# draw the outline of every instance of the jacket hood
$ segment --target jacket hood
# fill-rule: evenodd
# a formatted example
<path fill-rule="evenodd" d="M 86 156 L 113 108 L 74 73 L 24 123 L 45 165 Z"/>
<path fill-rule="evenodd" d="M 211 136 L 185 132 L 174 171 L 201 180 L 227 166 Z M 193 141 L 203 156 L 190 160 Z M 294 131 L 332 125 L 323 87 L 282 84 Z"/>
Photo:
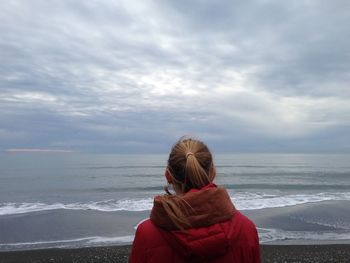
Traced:
<path fill-rule="evenodd" d="M 204 258 L 215 257 L 226 253 L 229 246 L 230 234 L 227 227 L 223 227 L 222 223 L 228 222 L 233 216 L 236 210 L 226 190 L 223 188 L 218 187 L 214 184 L 210 184 L 199 190 L 194 188 L 182 196 L 182 198 L 188 206 L 179 207 L 185 214 L 191 226 L 181 231 L 173 222 L 160 201 L 159 196 L 154 199 L 154 205 L 150 217 L 151 221 L 157 226 L 163 230 L 162 235 L 167 241 L 178 253 L 184 257 L 189 258 L 194 262 L 196 258 Z"/>

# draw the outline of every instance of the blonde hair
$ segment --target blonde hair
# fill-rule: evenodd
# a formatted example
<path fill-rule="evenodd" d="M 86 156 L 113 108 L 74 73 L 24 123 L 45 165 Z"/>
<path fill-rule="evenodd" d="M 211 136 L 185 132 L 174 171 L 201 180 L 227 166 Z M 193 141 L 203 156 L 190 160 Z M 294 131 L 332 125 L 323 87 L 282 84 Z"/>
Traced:
<path fill-rule="evenodd" d="M 190 138 L 182 137 L 172 148 L 169 156 L 167 169 L 171 173 L 173 186 L 178 192 L 185 193 L 192 189 L 200 189 L 209 184 L 214 180 L 215 174 L 212 155 L 207 146 L 201 141 Z M 189 228 L 190 224 L 187 219 L 188 211 L 192 207 L 179 195 L 171 195 L 167 188 L 165 189 L 167 194 L 160 197 L 159 200 L 172 221 L 180 229 Z"/>

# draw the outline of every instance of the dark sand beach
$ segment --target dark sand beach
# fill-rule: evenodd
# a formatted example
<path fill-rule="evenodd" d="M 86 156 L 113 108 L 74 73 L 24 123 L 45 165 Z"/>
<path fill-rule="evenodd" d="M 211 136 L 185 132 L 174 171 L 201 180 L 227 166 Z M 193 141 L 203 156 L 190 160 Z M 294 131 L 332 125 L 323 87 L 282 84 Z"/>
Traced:
<path fill-rule="evenodd" d="M 128 259 L 131 247 L 129 246 L 112 246 L 108 247 L 96 247 L 72 249 L 50 249 L 23 251 L 0 252 L 0 263 L 7 263 L 12 262 L 15 263 L 26 262 L 30 263 L 39 262 L 115 262 L 128 262 Z M 337 245 L 262 245 L 261 250 L 262 262 L 350 262 L 350 244 L 341 244 Z"/>
<path fill-rule="evenodd" d="M 306 234 L 310 231 L 328 231 L 333 225 L 325 224 L 321 224 L 314 218 L 319 218 L 327 212 L 327 223 L 331 222 L 335 222 L 342 228 L 349 219 L 349 202 L 323 202 L 314 204 L 305 204 L 292 207 L 284 207 L 276 209 L 264 209 L 252 211 L 244 211 L 248 216 L 254 220 L 258 227 L 263 227 L 272 228 L 276 226 L 292 233 L 295 231 Z M 277 240 L 269 243 L 261 245 L 261 250 L 262 262 L 350 262 L 350 239 L 341 239 L 337 240 L 327 239 L 310 240 L 305 239 L 291 239 Z M 94 246 L 92 243 L 90 247 L 76 248 L 61 248 L 39 249 L 27 248 L 28 250 L 0 252 L 0 263 L 19 262 L 113 262 L 128 262 L 131 247 L 130 245 L 108 246 Z M 82 227 L 75 225 L 75 231 L 79 230 L 83 233 L 87 229 L 91 230 L 93 225 L 92 222 L 98 222 L 103 219 L 103 227 L 98 229 L 107 233 L 114 227 L 118 227 L 119 234 L 122 225 L 125 229 L 122 235 L 133 235 L 130 231 L 139 220 L 146 217 L 148 212 L 137 213 L 125 212 L 117 214 L 113 213 L 105 217 L 94 211 L 86 211 L 81 215 L 77 212 L 73 210 L 73 215 L 78 219 L 73 222 L 82 222 Z M 14 215 L 9 217 L 4 217 L 1 221 L 5 227 L 0 231 L 4 237 L 15 237 L 14 233 L 16 220 L 24 220 L 21 215 Z M 47 217 L 55 227 L 69 225 L 68 223 L 62 225 L 62 221 L 63 215 L 67 216 L 67 210 L 46 215 L 41 215 L 43 219 Z M 28 220 L 28 216 L 25 216 L 27 228 L 15 233 L 26 233 L 30 236 L 31 232 L 27 229 L 30 225 L 34 229 L 38 229 L 38 227 L 33 226 L 33 222 L 40 223 L 35 220 Z M 72 226 L 68 230 L 73 230 Z M 13 241 L 9 238 L 8 242 Z M 343 233 L 347 230 L 341 230 Z M 115 220 L 117 217 L 119 221 Z"/>

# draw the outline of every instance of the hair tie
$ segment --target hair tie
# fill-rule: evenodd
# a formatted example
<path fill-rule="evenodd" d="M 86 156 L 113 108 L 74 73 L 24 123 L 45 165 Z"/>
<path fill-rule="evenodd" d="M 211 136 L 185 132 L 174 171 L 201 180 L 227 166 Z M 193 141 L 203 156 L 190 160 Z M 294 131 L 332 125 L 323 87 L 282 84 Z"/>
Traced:
<path fill-rule="evenodd" d="M 186 153 L 186 158 L 187 160 L 188 156 L 193 155 L 195 155 L 191 152 L 187 152 L 189 153 Z"/>

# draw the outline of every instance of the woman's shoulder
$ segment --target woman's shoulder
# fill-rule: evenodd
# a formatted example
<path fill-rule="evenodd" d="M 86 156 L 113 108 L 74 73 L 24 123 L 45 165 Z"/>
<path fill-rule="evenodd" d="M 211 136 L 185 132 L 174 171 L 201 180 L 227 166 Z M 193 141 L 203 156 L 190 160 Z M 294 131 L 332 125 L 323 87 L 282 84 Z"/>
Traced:
<path fill-rule="evenodd" d="M 251 219 L 250 219 L 245 215 L 241 212 L 237 210 L 236 210 L 234 215 L 234 219 L 235 217 L 237 221 L 238 220 L 244 223 L 251 225 L 255 227 L 255 225 Z"/>
<path fill-rule="evenodd" d="M 137 231 L 142 232 L 149 231 L 153 229 L 154 228 L 156 227 L 154 225 L 149 218 L 147 219 L 145 219 L 140 222 L 137 226 Z"/>
<path fill-rule="evenodd" d="M 150 246 L 156 246 L 164 242 L 161 231 L 163 231 L 162 230 L 155 226 L 151 220 L 147 219 L 138 225 L 136 232 L 136 236 L 141 236 L 146 244 Z"/>
<path fill-rule="evenodd" d="M 252 220 L 250 219 L 245 215 L 239 211 L 237 210 L 232 218 L 231 222 L 234 228 L 239 229 L 239 232 L 243 233 L 241 234 L 245 233 L 257 234 L 257 230 L 256 226 Z"/>

